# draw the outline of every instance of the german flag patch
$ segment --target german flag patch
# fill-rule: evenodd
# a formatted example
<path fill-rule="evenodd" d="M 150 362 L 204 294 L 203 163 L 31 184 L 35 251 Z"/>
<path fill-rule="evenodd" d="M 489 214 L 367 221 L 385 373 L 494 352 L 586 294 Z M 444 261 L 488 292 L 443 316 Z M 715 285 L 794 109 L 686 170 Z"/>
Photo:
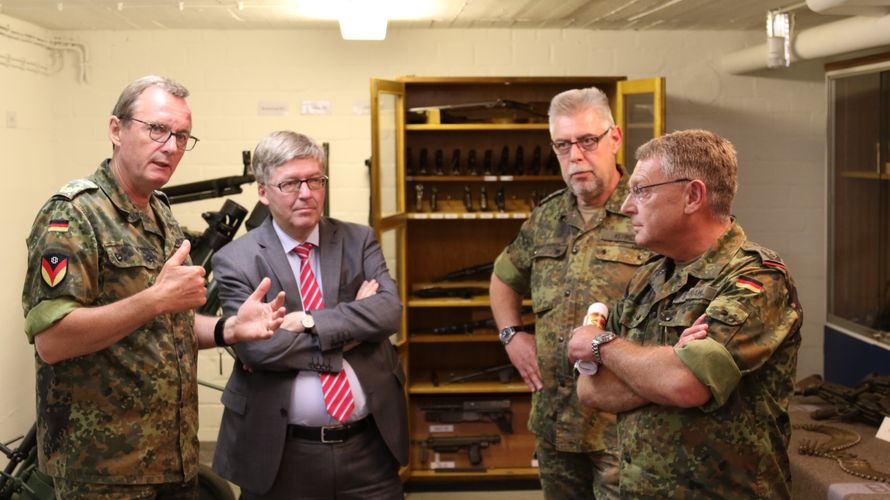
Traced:
<path fill-rule="evenodd" d="M 67 269 L 69 260 L 67 255 L 57 254 L 46 254 L 42 257 L 41 264 L 41 274 L 45 284 L 52 288 L 61 283 L 67 275 Z"/>
<path fill-rule="evenodd" d="M 67 232 L 69 228 L 69 221 L 60 219 L 49 220 L 48 227 L 49 232 Z"/>
<path fill-rule="evenodd" d="M 761 292 L 763 287 L 762 283 L 752 278 L 743 275 L 738 278 L 736 285 L 737 287 L 745 289 L 755 293 Z"/>

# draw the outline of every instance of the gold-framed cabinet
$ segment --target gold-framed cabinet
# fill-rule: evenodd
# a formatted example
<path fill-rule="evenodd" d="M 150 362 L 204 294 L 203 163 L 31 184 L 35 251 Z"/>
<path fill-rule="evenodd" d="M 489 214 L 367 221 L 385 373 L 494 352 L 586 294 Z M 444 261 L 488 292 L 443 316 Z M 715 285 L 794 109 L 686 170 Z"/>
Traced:
<path fill-rule="evenodd" d="M 596 86 L 609 96 L 617 123 L 625 131 L 625 144 L 617 161 L 632 158 L 635 147 L 664 131 L 664 79 L 629 81 L 622 77 L 409 77 L 389 80 L 371 79 L 372 154 L 371 171 L 371 216 L 390 269 L 395 274 L 404 308 L 401 331 L 392 337 L 407 373 L 406 395 L 410 414 L 411 458 L 402 478 L 414 480 L 475 480 L 537 477 L 533 435 L 526 430 L 531 395 L 519 375 L 512 371 L 493 324 L 487 290 L 493 260 L 514 237 L 539 200 L 564 186 L 557 161 L 552 154 L 546 114 L 552 97 L 565 89 Z M 535 322 L 532 312 L 522 317 L 529 326 Z"/>

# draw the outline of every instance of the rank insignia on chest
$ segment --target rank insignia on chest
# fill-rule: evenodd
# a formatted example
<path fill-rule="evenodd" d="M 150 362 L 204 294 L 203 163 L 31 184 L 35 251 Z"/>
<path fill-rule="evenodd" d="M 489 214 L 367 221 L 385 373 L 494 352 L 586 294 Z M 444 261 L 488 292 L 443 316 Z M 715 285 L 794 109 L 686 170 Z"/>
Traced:
<path fill-rule="evenodd" d="M 737 281 L 736 284 L 737 287 L 745 289 L 755 293 L 761 292 L 763 287 L 762 283 L 752 278 L 744 276 L 740 276 Z"/>
<path fill-rule="evenodd" d="M 44 283 L 53 288 L 63 281 L 67 274 L 67 269 L 69 260 L 68 256 L 60 254 L 46 254 L 42 257 L 41 264 L 41 273 Z"/>
<path fill-rule="evenodd" d="M 51 232 L 67 232 L 69 228 L 69 221 L 61 219 L 55 219 L 49 221 L 48 226 L 48 230 Z"/>

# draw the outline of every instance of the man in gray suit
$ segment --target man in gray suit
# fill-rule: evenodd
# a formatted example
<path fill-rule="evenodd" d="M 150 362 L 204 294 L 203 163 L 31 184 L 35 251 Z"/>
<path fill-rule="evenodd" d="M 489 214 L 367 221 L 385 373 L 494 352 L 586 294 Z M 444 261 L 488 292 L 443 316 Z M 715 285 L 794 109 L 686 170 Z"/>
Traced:
<path fill-rule="evenodd" d="M 267 205 L 272 215 L 260 226 L 222 249 L 213 259 L 214 277 L 219 283 L 224 314 L 233 314 L 265 275 L 273 279 L 269 297 L 282 290 L 287 291 L 285 322 L 269 340 L 234 345 L 238 360 L 221 399 L 225 407 L 213 466 L 219 474 L 242 487 L 242 499 L 350 498 L 361 499 L 402 499 L 398 469 L 408 461 L 407 415 L 403 390 L 404 373 L 388 335 L 400 328 L 401 306 L 395 284 L 390 276 L 379 245 L 370 228 L 321 216 L 325 195 L 324 151 L 309 137 L 284 130 L 265 136 L 257 146 L 252 160 L 261 202 Z"/>

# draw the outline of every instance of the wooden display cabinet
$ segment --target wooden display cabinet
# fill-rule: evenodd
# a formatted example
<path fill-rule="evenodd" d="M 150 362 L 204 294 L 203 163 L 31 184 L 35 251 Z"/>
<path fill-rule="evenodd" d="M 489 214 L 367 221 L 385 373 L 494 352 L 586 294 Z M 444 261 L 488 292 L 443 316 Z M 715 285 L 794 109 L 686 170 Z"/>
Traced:
<path fill-rule="evenodd" d="M 491 269 L 450 280 L 438 279 L 456 271 L 490 263 L 513 239 L 539 199 L 565 186 L 551 149 L 546 113 L 552 96 L 567 89 L 596 86 L 609 96 L 617 123 L 625 131 L 625 149 L 619 152 L 619 161 L 632 156 L 632 149 L 664 131 L 664 79 L 627 81 L 622 77 L 405 77 L 393 80 L 371 80 L 372 138 L 371 217 L 390 269 L 394 273 L 404 307 L 401 331 L 392 336 L 408 375 L 406 391 L 410 416 L 411 460 L 402 477 L 415 480 L 469 480 L 537 477 L 533 436 L 526 428 L 531 399 L 526 385 L 516 373 L 502 368 L 485 376 L 461 382 L 451 381 L 482 370 L 510 364 L 492 323 L 487 291 Z M 460 406 L 509 401 L 513 433 L 504 432 L 495 424 L 464 413 L 472 421 L 447 423 L 427 422 L 423 407 L 432 401 Z M 479 463 L 473 463 L 466 448 L 436 452 L 428 447 L 425 461 L 422 451 L 429 438 L 484 436 L 499 436 L 498 442 L 479 447 Z M 425 297 L 416 295 L 435 288 L 446 296 Z M 540 168 L 532 165 L 536 148 L 541 151 Z M 534 324 L 534 314 L 528 311 L 522 318 L 526 324 Z M 468 164 L 471 150 L 476 152 L 475 170 Z M 523 149 L 521 168 L 517 166 L 518 149 Z M 483 191 L 488 209 L 481 210 Z M 490 151 L 491 161 L 486 169 L 486 151 Z M 459 151 L 460 160 L 454 165 L 455 150 Z M 436 195 L 435 210 L 431 207 L 433 191 Z M 449 327 L 460 331 L 441 333 Z M 530 299 L 523 304 L 531 310 Z"/>

